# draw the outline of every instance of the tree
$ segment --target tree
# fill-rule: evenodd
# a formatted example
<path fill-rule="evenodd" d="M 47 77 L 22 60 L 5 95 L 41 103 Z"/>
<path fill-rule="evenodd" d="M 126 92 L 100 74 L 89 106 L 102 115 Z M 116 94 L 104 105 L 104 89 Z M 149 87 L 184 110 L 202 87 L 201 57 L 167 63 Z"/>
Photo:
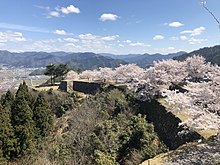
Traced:
<path fill-rule="evenodd" d="M 46 66 L 46 70 L 45 75 L 51 76 L 51 86 L 54 82 L 55 84 L 55 78 L 64 76 L 67 72 L 68 74 L 69 69 L 70 70 L 67 64 L 61 64 L 57 65 L 51 64 Z"/>
<path fill-rule="evenodd" d="M 220 22 L 216 17 L 208 8 L 206 5 L 206 2 L 202 2 L 202 4 L 205 10 L 207 10 L 208 13 L 211 14 L 211 15 L 218 24 L 220 29 Z"/>
<path fill-rule="evenodd" d="M 55 72 L 56 66 L 53 64 L 49 64 L 51 65 L 47 65 L 46 68 L 46 72 L 43 74 L 50 76 L 52 77 L 50 78 L 51 80 L 51 86 L 53 84 Z"/>
<path fill-rule="evenodd" d="M 28 153 L 30 153 L 33 148 L 34 144 L 35 130 L 34 122 L 32 118 L 33 118 L 33 113 L 31 108 L 30 107 L 26 98 L 29 95 L 26 95 L 26 92 L 28 92 L 28 90 L 25 85 L 26 84 L 21 84 L 18 91 L 17 92 L 11 111 L 11 121 L 13 128 L 14 126 L 15 133 L 16 139 L 17 137 L 18 145 L 16 151 L 16 155 L 19 156 L 23 156 L 27 154 Z"/>
<path fill-rule="evenodd" d="M 26 102 L 27 100 L 27 102 L 30 107 L 31 108 L 32 108 L 35 98 L 33 94 L 33 92 L 29 91 L 29 90 L 28 86 L 27 86 L 25 81 L 22 81 L 24 82 L 20 84 L 18 89 L 16 93 L 16 97 L 15 95 L 16 98 L 23 97 Z"/>
<path fill-rule="evenodd" d="M 52 118 L 53 118 L 51 109 L 50 109 L 48 104 L 45 98 L 43 93 L 41 92 L 40 92 L 34 104 L 33 113 L 33 119 L 35 122 L 37 130 L 39 137 L 44 137 L 48 135 L 50 130 L 52 126 Z"/>
<path fill-rule="evenodd" d="M 83 71 L 83 72 L 79 74 L 79 77 L 82 79 L 86 79 L 91 80 L 98 79 L 100 76 L 99 77 L 100 73 L 100 72 L 96 70 L 87 70 Z"/>
<path fill-rule="evenodd" d="M 4 108 L 8 108 L 9 111 L 11 111 L 11 108 L 13 104 L 14 100 L 14 96 L 9 89 L 2 100 L 2 105 Z"/>
<path fill-rule="evenodd" d="M 75 79 L 73 80 L 79 79 L 79 74 L 75 71 L 72 70 L 68 71 L 68 72 L 65 77 L 65 79 Z"/>
<path fill-rule="evenodd" d="M 0 139 L 0 163 L 1 161 L 1 157 L 7 160 L 13 158 L 14 156 L 16 141 L 14 134 L 14 130 L 11 124 L 10 114 L 8 110 L 4 108 L 0 105 Z"/>
<path fill-rule="evenodd" d="M 142 73 L 143 74 L 145 69 L 141 68 L 135 64 L 129 64 L 127 65 L 120 65 L 119 67 L 115 68 L 114 80 L 115 80 L 117 84 L 117 82 L 126 83 L 130 82 L 135 78 L 140 77 Z"/>
<path fill-rule="evenodd" d="M 56 66 L 55 69 L 55 73 L 54 71 L 55 77 L 60 77 L 64 76 L 67 72 L 68 74 L 69 69 L 70 70 L 67 64 L 60 64 Z"/>

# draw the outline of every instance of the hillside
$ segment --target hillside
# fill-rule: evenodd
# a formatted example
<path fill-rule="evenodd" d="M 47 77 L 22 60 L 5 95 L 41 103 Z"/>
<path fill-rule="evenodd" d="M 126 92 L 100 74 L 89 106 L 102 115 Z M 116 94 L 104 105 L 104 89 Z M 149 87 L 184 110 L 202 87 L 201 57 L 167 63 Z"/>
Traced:
<path fill-rule="evenodd" d="M 152 65 L 154 61 L 158 61 L 162 60 L 171 59 L 178 56 L 185 54 L 186 52 L 181 51 L 181 52 L 166 54 L 168 55 L 158 54 L 160 53 L 154 54 L 136 54 L 120 55 L 106 54 L 102 54 L 102 55 L 110 57 L 116 59 L 120 59 L 126 61 L 128 63 L 132 63 L 136 64 L 141 67 L 146 67 Z"/>
<path fill-rule="evenodd" d="M 32 68 L 33 67 L 35 68 L 44 67 L 47 65 L 52 63 L 55 64 L 65 63 L 70 65 L 70 67 L 79 68 L 83 70 L 88 69 L 96 69 L 100 67 L 113 67 L 113 68 L 118 66 L 121 64 L 126 64 L 126 62 L 122 60 L 118 59 L 115 59 L 108 57 L 103 56 L 98 54 L 92 53 L 86 52 L 88 53 L 72 53 L 72 54 L 64 52 L 54 52 L 50 53 L 44 52 L 32 52 L 16 53 L 12 53 L 8 51 L 0 51 L 0 53 L 1 63 L 13 66 L 18 66 L 16 67 L 23 66 Z"/>
<path fill-rule="evenodd" d="M 74 53 L 64 57 L 67 59 L 69 59 L 68 60 L 67 64 L 71 66 L 72 67 L 79 68 L 83 70 L 94 69 L 96 69 L 100 67 L 107 67 L 114 68 L 120 65 L 121 64 L 128 64 L 124 61 L 119 59 L 114 59 L 109 57 L 105 57 L 101 55 L 93 53 L 92 53 L 86 52 L 88 53 Z"/>
<path fill-rule="evenodd" d="M 219 45 L 212 47 L 208 47 L 202 48 L 198 50 L 193 51 L 189 53 L 184 54 L 180 56 L 174 57 L 175 60 L 179 60 L 182 61 L 186 59 L 188 57 L 190 57 L 194 55 L 199 55 L 203 56 L 206 60 L 208 62 L 212 62 L 210 63 L 220 65 L 220 45 Z"/>

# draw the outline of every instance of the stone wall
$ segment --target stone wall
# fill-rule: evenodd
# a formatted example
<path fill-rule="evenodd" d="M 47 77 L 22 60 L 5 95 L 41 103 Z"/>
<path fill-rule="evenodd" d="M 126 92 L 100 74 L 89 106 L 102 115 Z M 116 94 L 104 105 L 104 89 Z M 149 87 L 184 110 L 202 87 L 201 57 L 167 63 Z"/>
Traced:
<path fill-rule="evenodd" d="M 91 82 L 77 81 L 73 81 L 73 90 L 75 91 L 82 92 L 86 94 L 95 94 L 100 91 L 102 91 L 102 84 L 98 82 Z"/>
<path fill-rule="evenodd" d="M 154 125 L 155 131 L 163 142 L 171 149 L 175 149 L 181 145 L 186 143 L 187 142 L 191 142 L 195 140 L 202 139 L 201 135 L 195 132 L 188 129 L 185 129 L 190 132 L 187 134 L 179 134 L 179 132 L 184 131 L 183 127 L 180 127 L 179 124 L 181 121 L 179 118 L 175 117 L 175 115 L 167 111 L 165 107 L 161 105 L 158 101 L 155 100 L 149 103 L 145 102 L 140 102 L 140 107 L 141 107 L 140 111 L 141 113 L 146 115 L 148 121 L 153 123 Z"/>
<path fill-rule="evenodd" d="M 73 90 L 73 81 L 66 80 L 62 80 L 60 84 L 58 89 L 65 92 L 68 92 Z"/>

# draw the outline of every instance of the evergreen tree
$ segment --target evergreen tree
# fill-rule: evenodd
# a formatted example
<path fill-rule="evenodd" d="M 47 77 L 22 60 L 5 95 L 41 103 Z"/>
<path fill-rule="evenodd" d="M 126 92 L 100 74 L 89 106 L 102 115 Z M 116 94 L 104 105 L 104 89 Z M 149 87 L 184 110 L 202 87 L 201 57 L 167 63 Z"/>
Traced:
<path fill-rule="evenodd" d="M 1 157 L 7 159 L 9 159 L 14 157 L 15 147 L 16 141 L 14 135 L 14 130 L 11 124 L 10 114 L 8 110 L 9 109 L 6 109 L 1 106 L 0 107 L 0 141 L 0 160 L 1 162 Z"/>
<path fill-rule="evenodd" d="M 52 112 L 50 108 L 49 109 L 49 104 L 47 102 L 43 93 L 41 92 L 40 92 L 37 98 L 35 103 L 34 104 L 33 114 L 33 118 L 36 124 L 36 126 L 38 133 L 39 136 L 43 137 L 47 136 L 52 125 L 53 118 L 52 116 Z"/>
<path fill-rule="evenodd" d="M 52 77 L 50 79 L 51 81 L 51 85 L 56 82 L 53 82 L 55 73 L 56 66 L 53 64 L 49 64 L 51 65 L 47 65 L 46 68 L 46 72 L 44 74 Z"/>
<path fill-rule="evenodd" d="M 25 81 L 22 82 L 24 83 L 21 83 L 16 93 L 16 97 L 24 97 L 24 98 L 27 102 L 30 107 L 32 108 L 33 104 L 35 99 L 32 92 L 30 90 L 29 92 L 28 86 L 27 86 Z"/>
<path fill-rule="evenodd" d="M 21 156 L 25 155 L 31 151 L 34 145 L 34 139 L 35 135 L 34 122 L 32 118 L 33 117 L 33 113 L 31 109 L 28 104 L 28 103 L 25 99 L 24 95 L 18 94 L 17 94 L 13 105 L 12 108 L 12 113 L 11 117 L 12 121 L 12 124 L 15 130 L 15 135 L 18 141 L 17 154 L 17 156 Z M 24 92 L 21 89 L 27 90 L 24 88 L 20 88 L 19 94 Z"/>
<path fill-rule="evenodd" d="M 12 91 L 8 90 L 4 97 L 3 99 L 2 97 L 2 107 L 6 110 L 7 110 L 10 116 L 11 116 L 11 108 L 13 104 L 14 100 L 14 95 L 10 92 Z"/>
<path fill-rule="evenodd" d="M 9 89 L 5 95 L 4 99 L 2 101 L 2 106 L 5 107 L 11 107 L 14 101 L 14 96 Z"/>

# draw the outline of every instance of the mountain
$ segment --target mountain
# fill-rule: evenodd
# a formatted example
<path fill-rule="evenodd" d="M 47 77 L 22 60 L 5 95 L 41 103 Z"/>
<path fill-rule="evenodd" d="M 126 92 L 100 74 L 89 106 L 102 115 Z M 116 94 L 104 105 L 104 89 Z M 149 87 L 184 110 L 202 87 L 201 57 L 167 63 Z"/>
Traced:
<path fill-rule="evenodd" d="M 118 55 L 106 53 L 101 53 L 100 55 L 113 58 L 114 59 L 119 59 L 124 60 L 135 57 L 141 56 L 143 54 L 134 54 L 122 55 Z"/>
<path fill-rule="evenodd" d="M 198 50 L 188 53 L 186 53 L 180 56 L 174 58 L 175 60 L 179 60 L 181 61 L 187 58 L 188 57 L 190 57 L 194 55 L 198 55 L 203 56 L 206 60 L 207 62 L 211 62 L 212 64 L 216 64 L 220 66 L 220 45 L 219 45 L 212 47 L 208 47 L 202 48 Z"/>
<path fill-rule="evenodd" d="M 158 54 L 148 55 L 150 54 L 131 54 L 125 55 L 103 54 L 96 54 L 91 52 L 79 53 L 56 52 L 50 52 L 52 53 L 44 52 L 32 52 L 14 53 L 7 51 L 0 51 L 0 63 L 18 67 L 20 66 L 36 68 L 44 67 L 49 64 L 57 64 L 64 63 L 74 68 L 79 68 L 83 70 L 92 69 L 96 69 L 100 67 L 109 67 L 114 68 L 122 64 L 134 63 L 140 66 L 141 67 L 145 67 L 149 66 L 153 64 L 153 61 L 169 59 L 183 54 L 186 52 L 180 52 L 166 55 Z"/>
<path fill-rule="evenodd" d="M 4 51 L 0 51 L 0 63 L 2 64 L 6 64 L 10 65 L 11 63 L 15 63 L 17 61 L 22 59 L 23 58 L 21 54 L 19 53 L 12 53 L 8 51 L 2 50 Z"/>
<path fill-rule="evenodd" d="M 44 67 L 49 64 L 58 64 L 63 63 L 67 64 L 71 67 L 75 68 L 79 68 L 83 70 L 88 69 L 96 69 L 100 67 L 111 67 L 113 68 L 118 66 L 121 64 L 128 64 L 124 61 L 119 59 L 115 59 L 97 54 L 88 52 L 84 53 L 76 53 L 56 52 L 49 53 L 45 52 L 32 52 L 16 53 L 12 53 L 8 51 L 0 51 L 0 63 L 18 67 L 20 66 L 29 67 L 35 68 Z"/>
<path fill-rule="evenodd" d="M 44 67 L 49 64 L 54 64 L 65 63 L 65 61 L 64 61 L 59 57 L 49 54 L 51 53 L 41 52 L 35 52 L 34 54 L 30 55 L 21 54 L 23 55 L 23 58 L 22 59 L 17 61 L 17 62 L 12 63 L 13 66 L 19 66 L 32 67 L 36 68 L 40 67 Z"/>
<path fill-rule="evenodd" d="M 179 56 L 186 53 L 187 52 L 180 51 L 182 52 L 180 52 L 164 55 L 158 53 L 156 54 L 135 54 L 121 55 L 107 54 L 105 53 L 101 54 L 101 55 L 109 57 L 116 59 L 120 59 L 123 60 L 128 63 L 134 63 L 140 66 L 141 67 L 147 67 L 153 64 L 154 61 L 164 60 L 168 59 L 172 59 L 174 57 Z"/>
<path fill-rule="evenodd" d="M 121 64 L 128 64 L 124 61 L 119 59 L 115 59 L 108 57 L 107 57 L 97 54 L 89 52 L 85 52 L 87 53 L 76 53 L 70 54 L 64 57 L 66 58 L 68 62 L 67 63 L 68 65 L 75 68 L 79 68 L 83 70 L 92 69 L 96 69 L 100 67 L 108 67 L 113 68 L 117 67 Z"/>

